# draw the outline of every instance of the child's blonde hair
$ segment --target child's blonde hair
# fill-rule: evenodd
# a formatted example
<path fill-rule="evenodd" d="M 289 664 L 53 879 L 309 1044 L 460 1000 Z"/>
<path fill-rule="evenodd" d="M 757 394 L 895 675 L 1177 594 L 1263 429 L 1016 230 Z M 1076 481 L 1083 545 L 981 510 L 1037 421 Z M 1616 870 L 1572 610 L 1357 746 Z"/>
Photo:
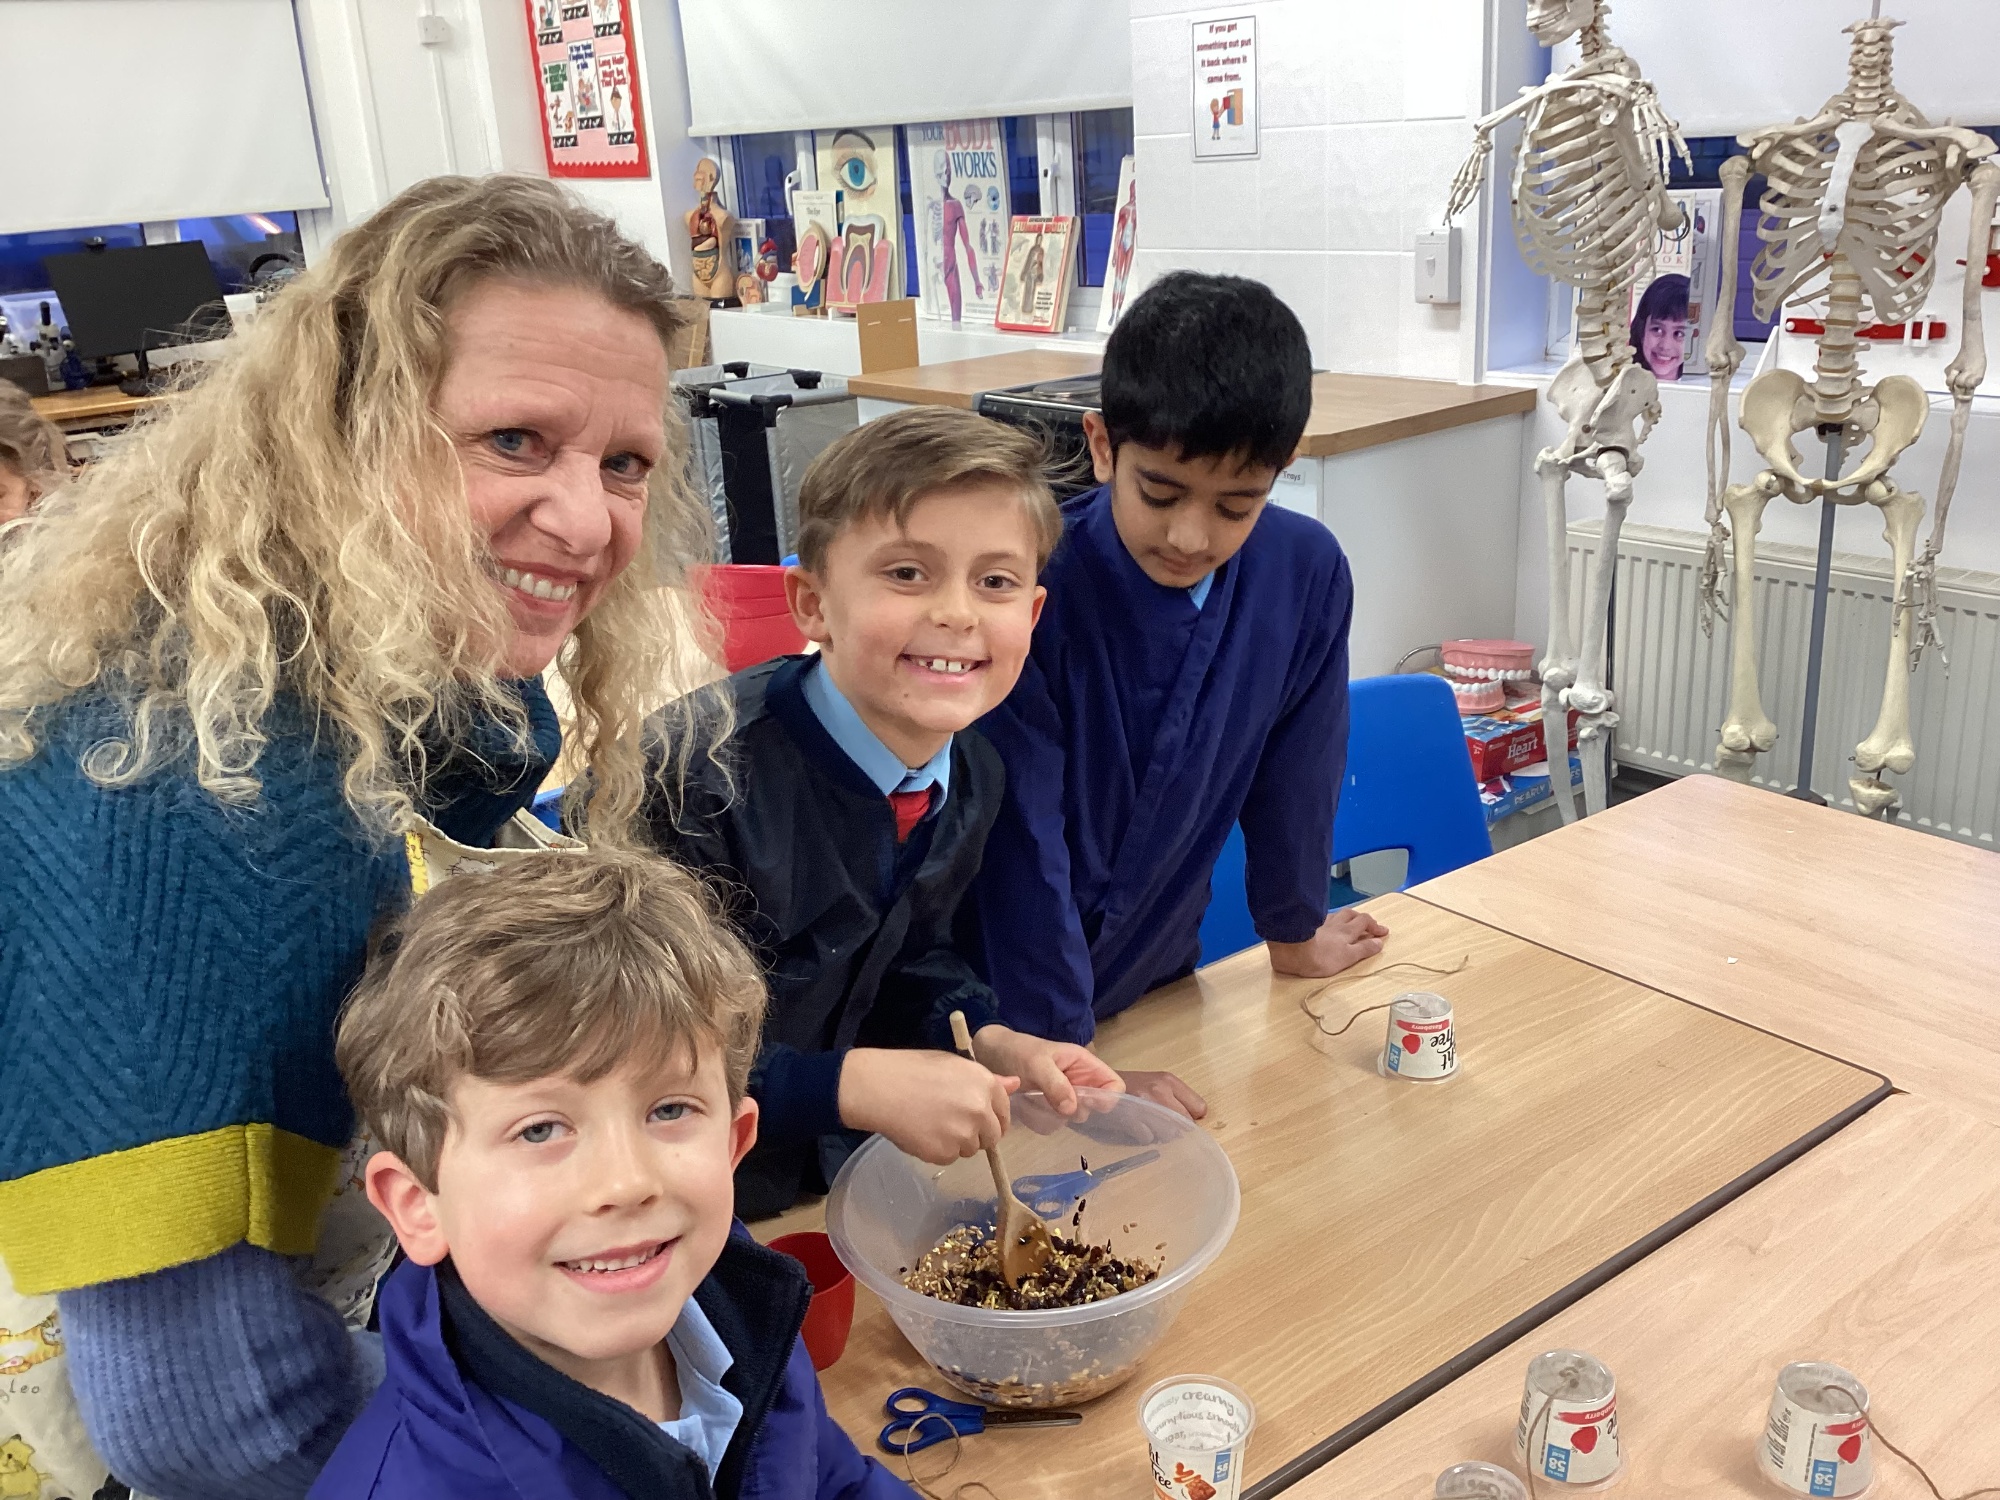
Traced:
<path fill-rule="evenodd" d="M 1045 563 L 1060 536 L 1062 521 L 1046 476 L 1047 453 L 1043 441 L 1028 432 L 967 411 L 947 407 L 915 406 L 879 418 L 843 435 L 812 461 L 800 484 L 798 550 L 801 565 L 817 573 L 823 568 L 828 544 L 846 527 L 869 516 L 889 516 L 902 527 L 919 500 L 946 489 L 983 481 L 997 481 L 1018 487 L 1035 540 L 1038 568 Z"/>
<path fill-rule="evenodd" d="M 436 1191 L 438 1162 L 451 1119 L 450 1087 L 465 1075 L 505 1084 L 558 1075 L 593 1082 L 629 1062 L 651 1065 L 720 1048 L 732 1105 L 743 1097 L 767 1000 L 761 973 L 697 876 L 653 855 L 600 849 L 525 855 L 487 873 L 456 874 L 427 895 L 386 935 L 339 1021 L 335 1056 L 358 1114 L 379 1145 L 399 1156 L 425 1186 Z"/>
<path fill-rule="evenodd" d="M 0 462 L 7 462 L 29 481 L 37 493 L 45 492 L 66 477 L 68 468 L 66 440 L 60 430 L 36 411 L 28 394 L 13 383 L 0 379 Z"/>

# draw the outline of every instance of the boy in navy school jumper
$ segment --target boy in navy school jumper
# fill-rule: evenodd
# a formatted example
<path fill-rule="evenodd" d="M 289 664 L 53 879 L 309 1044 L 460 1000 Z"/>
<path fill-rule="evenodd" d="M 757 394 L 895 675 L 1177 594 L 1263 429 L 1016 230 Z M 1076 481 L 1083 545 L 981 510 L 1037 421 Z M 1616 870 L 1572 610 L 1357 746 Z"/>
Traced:
<path fill-rule="evenodd" d="M 1044 594 L 1036 580 L 1061 525 L 1042 472 L 1039 440 L 965 411 L 926 407 L 896 412 L 843 436 L 810 465 L 800 492 L 799 564 L 785 579 L 795 619 L 820 652 L 750 667 L 728 681 L 737 723 L 722 763 L 704 757 L 689 768 L 680 800 L 656 795 L 646 813 L 656 847 L 719 881 L 767 974 L 772 1002 L 749 1091 L 763 1112 L 759 1143 L 737 1172 L 738 1212 L 753 1219 L 783 1211 L 803 1192 L 823 1192 L 862 1132 L 881 1132 L 910 1154 L 940 1165 L 977 1152 L 1004 1131 L 1012 1088 L 1040 1089 L 1065 1114 L 1075 1110 L 1075 1085 L 1119 1089 L 1118 1075 L 1081 1046 L 1051 1043 L 1001 1025 L 991 991 L 954 947 L 952 928 L 1000 804 L 1003 770 L 990 745 L 966 728 L 1004 698 L 1019 674 Z M 983 1067 L 952 1054 L 948 1015 L 965 1011 Z"/>
<path fill-rule="evenodd" d="M 743 1094 L 765 1001 L 760 975 L 696 878 L 642 854 L 550 852 L 437 886 L 385 941 L 341 1018 L 336 1055 L 360 1117 L 383 1148 L 365 1165 L 367 1195 L 389 1220 L 408 1258 L 386 1278 L 377 1304 L 387 1373 L 314 1485 L 309 1500 L 479 1500 L 506 1494 L 550 1500 L 914 1500 L 904 1483 L 861 1454 L 829 1417 L 799 1333 L 811 1292 L 799 1263 L 755 1244 L 731 1218 L 732 1170 L 756 1138 L 757 1106 Z"/>
<path fill-rule="evenodd" d="M 980 725 L 1006 763 L 1006 800 L 988 844 L 965 944 L 981 955 L 1008 1024 L 1043 1035 L 1088 1043 L 1098 1021 L 1193 969 L 1214 864 L 1234 823 L 1245 831 L 1249 909 L 1279 974 L 1329 976 L 1379 951 L 1387 930 L 1361 912 L 1326 913 L 1333 813 L 1345 757 L 1351 577 L 1343 551 L 1323 524 L 1267 504 L 1272 485 L 1295 451 L 1311 407 L 1311 360 L 1304 328 L 1266 286 L 1241 278 L 1176 272 L 1159 280 L 1126 310 L 1104 350 L 1101 405 L 1084 417 L 1098 488 L 1064 505 L 1065 536 L 1043 575 L 1050 597 L 1018 686 Z M 1126 1085 L 1199 1117 L 1204 1101 L 1172 1074 L 1125 1074 Z"/>

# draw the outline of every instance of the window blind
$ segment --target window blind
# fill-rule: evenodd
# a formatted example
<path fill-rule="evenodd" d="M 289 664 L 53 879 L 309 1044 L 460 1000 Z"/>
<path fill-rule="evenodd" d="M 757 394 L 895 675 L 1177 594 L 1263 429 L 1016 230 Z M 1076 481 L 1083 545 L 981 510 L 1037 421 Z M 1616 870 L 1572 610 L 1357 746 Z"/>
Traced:
<path fill-rule="evenodd" d="M 1828 97 L 1846 86 L 1850 38 L 1842 29 L 1869 14 L 1868 0 L 1793 0 L 1745 5 L 1742 0 L 1620 0 L 1609 16 L 1610 39 L 1637 59 L 1643 72 L 1658 85 L 1662 105 L 1686 136 L 1735 135 L 1745 130 L 1814 115 Z M 1935 124 L 2000 125 L 2000 5 L 1983 0 L 1884 0 L 1882 14 L 1905 22 L 1894 32 L 1894 75 L 1898 90 Z M 1557 68 L 1575 60 L 1575 44 L 1566 44 L 1554 54 Z"/>
<path fill-rule="evenodd" d="M 325 206 L 327 202 L 291 0 L 7 0 L 0 4 L 0 55 L 8 60 L 6 86 L 0 94 L 0 234 Z"/>
<path fill-rule="evenodd" d="M 1132 103 L 1129 0 L 1011 0 L 1002 6 L 947 4 L 934 0 L 764 0 L 740 6 L 682 3 L 679 8 L 689 82 L 692 136 L 893 124 L 1108 108 Z"/>

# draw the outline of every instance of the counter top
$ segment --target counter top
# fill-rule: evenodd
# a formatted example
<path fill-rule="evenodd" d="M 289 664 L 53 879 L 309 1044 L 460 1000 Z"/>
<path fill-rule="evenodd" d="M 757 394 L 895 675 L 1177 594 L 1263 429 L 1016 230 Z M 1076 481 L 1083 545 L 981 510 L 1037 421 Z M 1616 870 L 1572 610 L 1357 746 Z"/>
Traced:
<path fill-rule="evenodd" d="M 30 398 L 37 413 L 60 426 L 131 416 L 166 399 L 162 396 L 129 396 L 113 384 L 79 390 L 68 390 Z"/>
<path fill-rule="evenodd" d="M 1055 350 L 1037 349 L 918 366 L 847 377 L 847 388 L 853 395 L 912 404 L 944 405 L 970 410 L 979 394 L 998 389 L 1095 373 L 1102 363 L 1097 353 L 1067 353 Z"/>
<path fill-rule="evenodd" d="M 1446 382 L 1371 375 L 1322 373 L 1313 376 L 1313 405 L 1297 456 L 1326 457 L 1533 409 L 1539 393 L 1535 388 L 1512 386 L 1464 386 Z M 971 409 L 978 394 L 1008 387 L 1093 373 L 1101 365 L 1098 354 L 1038 349 L 849 377 L 848 389 L 857 396 L 915 404 L 936 404 Z"/>

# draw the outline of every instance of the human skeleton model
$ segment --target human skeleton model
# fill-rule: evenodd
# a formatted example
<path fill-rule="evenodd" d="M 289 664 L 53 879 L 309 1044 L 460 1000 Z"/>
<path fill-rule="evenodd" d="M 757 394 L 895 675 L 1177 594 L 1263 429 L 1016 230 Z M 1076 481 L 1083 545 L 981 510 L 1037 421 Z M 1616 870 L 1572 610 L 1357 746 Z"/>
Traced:
<path fill-rule="evenodd" d="M 1719 603 L 1723 549 L 1733 540 L 1732 688 L 1715 762 L 1722 772 L 1746 780 L 1758 754 L 1773 747 L 1777 731 L 1761 705 L 1756 677 L 1753 563 L 1755 538 L 1769 499 L 1876 505 L 1883 515 L 1896 587 L 1887 678 L 1877 724 L 1856 749 L 1850 787 L 1857 807 L 1870 815 L 1894 808 L 1899 796 L 1879 773 L 1908 771 L 1916 759 L 1909 714 L 1909 680 L 1924 645 L 1937 643 L 1933 579 L 1973 394 L 1987 369 L 1978 297 L 2000 178 L 1992 141 L 1970 130 L 1933 126 L 1894 90 L 1891 67 L 1891 19 L 1853 24 L 1848 84 L 1813 119 L 1761 129 L 1740 138 L 1750 154 L 1724 162 L 1723 245 L 1737 241 L 1745 181 L 1753 171 L 1768 175 L 1752 279 L 1756 316 L 1770 319 L 1781 304 L 1827 300 L 1812 381 L 1780 368 L 1759 374 L 1742 393 L 1740 423 L 1768 466 L 1748 484 L 1729 485 L 1728 389 L 1743 356 L 1725 310 L 1706 345 L 1711 384 L 1708 518 L 1712 532 L 1702 581 L 1705 607 Z M 1931 534 L 1921 557 L 1911 561 L 1925 500 L 1899 487 L 1888 470 L 1923 430 L 1929 400 L 1917 379 L 1894 374 L 1867 388 L 1860 381 L 1857 334 L 1870 323 L 1903 324 L 1922 309 L 1937 267 L 1939 221 L 1948 198 L 1968 179 L 1973 193 L 1960 348 L 1945 374 L 1955 407 Z M 1814 429 L 1847 453 L 1869 438 L 1867 450 L 1844 476 L 1812 479 L 1803 474 L 1793 438 Z M 1735 304 L 1735 257 L 1725 253 L 1720 308 Z"/>
<path fill-rule="evenodd" d="M 1541 664 L 1544 736 L 1554 791 L 1565 823 L 1576 819 L 1567 755 L 1567 710 L 1577 709 L 1587 811 L 1602 811 L 1607 792 L 1604 762 L 1596 744 L 1617 722 L 1611 693 L 1603 686 L 1609 596 L 1619 534 L 1642 460 L 1637 452 L 1659 416 L 1657 379 L 1632 357 L 1627 328 L 1630 290 L 1651 265 L 1656 231 L 1677 232 L 1685 219 L 1664 188 L 1673 150 L 1686 159 L 1686 148 L 1632 59 L 1605 39 L 1606 0 L 1529 0 L 1528 25 L 1547 47 L 1577 34 L 1582 56 L 1576 64 L 1475 125 L 1477 145 L 1453 185 L 1447 221 L 1469 206 L 1482 182 L 1495 128 L 1516 115 L 1527 115 L 1510 189 L 1517 240 L 1530 267 L 1578 290 L 1575 347 L 1546 394 L 1567 425 L 1564 439 L 1535 459 L 1546 507 L 1550 573 L 1549 649 Z M 1608 504 L 1602 539 L 1591 573 L 1580 661 L 1570 631 L 1566 484 L 1572 474 L 1603 480 Z"/>

